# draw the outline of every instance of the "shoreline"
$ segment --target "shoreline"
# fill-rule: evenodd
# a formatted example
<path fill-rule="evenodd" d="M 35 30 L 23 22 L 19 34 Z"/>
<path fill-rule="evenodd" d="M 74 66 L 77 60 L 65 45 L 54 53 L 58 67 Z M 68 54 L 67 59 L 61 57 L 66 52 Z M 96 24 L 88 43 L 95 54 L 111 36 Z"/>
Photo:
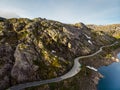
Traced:
<path fill-rule="evenodd" d="M 38 88 L 40 90 L 45 89 L 46 86 L 48 90 L 52 90 L 50 89 L 52 85 L 57 86 L 53 88 L 59 88 L 59 90 L 62 90 L 64 88 L 69 89 L 74 87 L 71 85 L 75 85 L 74 88 L 79 88 L 79 89 L 74 89 L 77 90 L 81 89 L 79 90 L 97 90 L 97 85 L 99 84 L 99 80 L 104 77 L 101 73 L 97 71 L 97 72 L 93 70 L 89 69 L 85 67 L 83 67 L 83 68 L 77 75 L 72 78 L 67 79 L 56 83 L 47 84 L 42 86 L 38 86 L 35 88 Z M 105 59 L 101 59 L 100 57 L 100 60 L 99 60 L 95 58 L 95 60 L 92 59 L 94 58 L 86 58 L 86 60 L 79 60 L 79 61 L 82 65 L 86 65 L 93 66 L 96 68 L 99 68 L 100 67 L 109 65 L 115 62 L 116 62 L 116 61 L 115 57 L 114 59 L 107 59 L 109 60 Z M 114 58 L 113 52 L 115 51 L 114 49 L 111 53 Z M 62 87 L 58 86 L 62 84 Z M 33 89 L 36 90 L 38 89 Z M 89 85 L 88 83 L 89 81 Z M 86 86 L 87 84 L 87 88 Z M 29 90 L 28 88 L 27 90 Z"/>
<path fill-rule="evenodd" d="M 119 52 L 120 54 L 120 48 L 119 48 L 114 51 L 113 52 L 114 57 L 119 60 L 118 62 L 120 62 L 120 61 L 117 55 Z"/>
<path fill-rule="evenodd" d="M 113 64 L 111 63 L 116 63 L 120 61 L 117 56 L 117 55 L 120 51 L 120 48 L 119 48 L 117 49 L 116 49 L 112 51 L 111 52 L 111 56 L 112 54 L 111 58 L 107 59 L 102 58 L 104 59 L 98 59 L 100 60 L 96 59 L 95 60 L 93 59 L 94 60 L 91 59 L 85 60 L 85 63 L 84 60 L 79 62 L 82 63 L 86 65 L 90 65 L 93 66 L 98 69 L 99 68 L 104 66 L 108 67 L 106 66 Z M 85 90 L 90 90 L 88 89 L 91 88 L 91 90 L 97 90 L 98 89 L 99 81 L 100 79 L 104 77 L 99 71 L 95 72 L 96 71 L 91 70 L 91 75 L 88 79 L 90 80 L 89 84 L 90 82 L 91 86 Z M 84 82 L 89 81 L 87 79 L 83 79 L 87 81 L 82 81 Z M 90 63 L 93 62 L 95 63 Z M 82 89 L 84 90 L 86 89 Z"/>
<path fill-rule="evenodd" d="M 73 77 L 78 78 L 79 76 L 79 80 L 76 82 L 80 82 L 79 83 L 79 87 L 80 86 L 85 89 L 82 90 L 88 90 L 88 88 L 89 87 L 90 89 L 91 87 L 91 90 L 95 90 L 97 89 L 96 85 L 98 85 L 98 82 L 102 76 L 100 73 L 92 70 L 90 70 L 86 68 L 84 68 L 81 72 L 80 70 L 80 74 L 78 71 L 75 73 L 75 77 L 73 74 L 72 77 L 74 78 L 69 79 L 71 76 L 69 77 L 70 76 L 66 76 L 69 74 L 66 74 L 62 76 L 62 77 L 64 76 L 66 77 L 62 79 L 61 80 L 61 76 L 59 80 L 59 77 L 52 79 L 48 79 L 48 80 L 32 82 L 28 83 L 22 84 L 17 85 L 10 88 L 9 89 L 13 90 L 13 89 L 15 90 L 27 88 L 34 86 L 37 86 L 42 84 L 57 83 L 63 82 L 67 80 L 71 82 L 71 81 L 74 82 L 74 80 L 71 80 L 75 78 Z M 84 63 L 85 63 L 91 66 L 91 65 L 95 67 L 100 67 L 104 65 L 110 65 L 108 64 L 112 63 L 116 61 L 111 59 L 109 60 L 105 59 L 105 58 L 99 58 L 105 54 L 106 56 L 106 53 L 102 51 L 103 47 L 106 47 L 114 45 L 116 43 L 109 45 L 100 47 L 100 49 L 94 53 L 90 55 L 77 57 L 75 61 L 77 60 L 81 61 L 78 63 L 82 63 L 80 64 L 85 65 Z M 77 69 L 81 69 L 79 67 L 79 64 Z M 85 85 L 87 85 L 89 86 L 85 88 Z M 90 85 L 87 84 L 88 81 L 90 84 Z M 101 52 L 103 53 L 99 55 L 98 53 L 102 53 Z M 79 59 L 83 59 L 83 60 L 79 60 Z M 71 72 L 67 72 L 69 73 L 71 74 Z M 100 60 L 98 60 L 98 57 L 99 59 L 100 59 Z M 87 60 L 84 60 L 85 58 Z M 68 82 L 67 82 L 68 84 L 70 83 Z M 81 82 L 78 81 L 83 81 Z M 101 59 L 103 59 L 102 61 Z M 90 64 L 89 62 L 90 60 Z M 79 74 L 77 74 L 78 72 Z M 65 84 L 64 86 L 66 86 Z M 70 84 L 69 86 L 71 86 Z M 96 57 L 97 55 L 97 58 Z M 75 67 L 76 69 L 76 66 Z"/>
<path fill-rule="evenodd" d="M 120 62 L 119 58 L 118 58 L 117 54 L 120 53 L 120 48 L 117 48 L 119 49 L 115 49 L 112 53 L 112 56 L 114 56 L 110 59 L 114 60 L 113 63 L 117 63 Z M 98 71 L 98 74 L 101 75 L 97 78 L 99 78 L 97 82 L 96 87 L 99 85 L 99 80 L 103 78 L 105 76 L 103 75 Z M 108 64 L 111 65 L 112 63 Z M 101 67 L 103 67 L 102 65 Z M 100 67 L 99 66 L 99 68 L 100 68 Z"/>

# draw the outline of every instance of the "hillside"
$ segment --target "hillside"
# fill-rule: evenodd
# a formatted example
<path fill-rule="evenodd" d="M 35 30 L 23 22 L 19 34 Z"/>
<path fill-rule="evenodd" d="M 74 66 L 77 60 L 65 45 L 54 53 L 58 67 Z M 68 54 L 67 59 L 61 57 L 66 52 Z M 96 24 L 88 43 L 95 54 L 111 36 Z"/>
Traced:
<path fill-rule="evenodd" d="M 120 37 L 120 24 L 113 24 L 109 25 L 103 25 L 105 26 L 101 25 L 88 25 L 86 26 L 92 29 L 97 32 L 104 32 L 110 35 L 111 36 L 112 36 L 119 39 Z"/>
<path fill-rule="evenodd" d="M 31 19 L 23 18 L 15 19 L 17 18 L 7 19 L 1 18 L 0 21 L 0 88 L 1 90 L 9 87 L 19 83 L 24 83 L 29 81 L 42 80 L 52 78 L 63 75 L 64 74 L 70 70 L 73 64 L 73 61 L 75 57 L 90 54 L 98 50 L 101 46 L 111 44 L 119 39 L 120 34 L 118 35 L 117 31 L 120 31 L 120 25 L 116 25 L 115 27 L 111 25 L 107 30 L 105 26 L 99 26 L 101 27 L 95 26 L 96 27 L 91 26 L 87 26 L 82 23 L 77 23 L 73 25 L 61 23 L 61 22 L 50 20 L 39 18 Z M 114 30 L 110 28 L 115 28 L 115 30 Z M 90 62 L 88 63 L 92 63 L 94 62 Z"/>

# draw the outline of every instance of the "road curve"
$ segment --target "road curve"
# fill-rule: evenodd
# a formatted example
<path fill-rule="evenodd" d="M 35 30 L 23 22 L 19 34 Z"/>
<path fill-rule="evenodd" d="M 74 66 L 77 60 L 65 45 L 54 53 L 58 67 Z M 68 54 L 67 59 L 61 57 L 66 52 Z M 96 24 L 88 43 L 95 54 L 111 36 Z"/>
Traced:
<path fill-rule="evenodd" d="M 85 56 L 81 56 L 74 59 L 74 64 L 71 70 L 65 74 L 59 77 L 58 77 L 51 79 L 39 81 L 35 81 L 21 84 L 16 85 L 9 88 L 6 90 L 19 90 L 24 89 L 29 87 L 41 85 L 49 83 L 58 82 L 66 79 L 74 76 L 81 70 L 81 64 L 79 63 L 79 59 L 81 59 L 91 57 L 101 52 L 104 47 L 107 47 L 112 46 L 117 43 L 119 42 L 115 42 L 112 44 L 100 47 L 100 49 L 94 53 L 90 55 Z"/>

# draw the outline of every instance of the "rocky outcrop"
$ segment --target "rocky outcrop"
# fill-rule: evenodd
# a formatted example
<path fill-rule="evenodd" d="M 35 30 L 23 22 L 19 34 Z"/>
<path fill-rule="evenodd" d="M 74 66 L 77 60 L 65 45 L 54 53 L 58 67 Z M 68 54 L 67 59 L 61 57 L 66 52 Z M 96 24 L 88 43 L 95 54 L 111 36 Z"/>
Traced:
<path fill-rule="evenodd" d="M 78 28 L 80 28 L 84 30 L 84 29 L 88 29 L 88 27 L 81 22 L 77 23 L 76 22 L 74 26 Z"/>
<path fill-rule="evenodd" d="M 120 38 L 120 24 L 112 24 L 110 25 L 104 25 L 106 26 L 102 25 L 87 25 L 87 26 L 97 32 L 107 33 L 107 34 L 112 36 L 116 38 Z"/>
<path fill-rule="evenodd" d="M 11 72 L 11 76 L 15 79 L 16 79 L 16 81 L 20 82 L 24 81 L 28 81 L 36 79 L 35 74 L 37 73 L 34 73 L 38 70 L 38 66 L 34 65 L 32 60 L 36 60 L 36 56 L 33 55 L 35 54 L 28 53 L 27 50 L 25 52 L 24 50 L 20 48 L 21 44 L 19 45 L 18 45 L 15 51 L 14 55 L 15 59 L 15 63 Z M 32 49 L 27 49 L 30 50 Z"/>
<path fill-rule="evenodd" d="M 0 88 L 1 90 L 11 85 L 11 72 L 14 62 L 14 55 L 13 57 L 14 50 L 10 45 L 6 44 L 1 44 L 0 47 Z"/>
<path fill-rule="evenodd" d="M 17 18 L 11 18 L 13 19 L 8 19 L 0 20 L 0 89 L 6 88 L 11 85 L 16 85 L 14 84 L 25 82 L 37 80 L 42 80 L 56 77 L 62 75 L 68 71 L 72 66 L 74 58 L 78 56 L 91 54 L 92 53 L 99 49 L 100 46 L 109 44 L 116 40 L 115 38 L 103 32 L 96 32 L 93 30 L 89 28 L 84 24 L 82 23 L 78 23 L 74 25 L 65 24 L 57 21 L 54 21 L 40 18 L 36 18 L 32 20 L 25 18 L 15 19 Z"/>

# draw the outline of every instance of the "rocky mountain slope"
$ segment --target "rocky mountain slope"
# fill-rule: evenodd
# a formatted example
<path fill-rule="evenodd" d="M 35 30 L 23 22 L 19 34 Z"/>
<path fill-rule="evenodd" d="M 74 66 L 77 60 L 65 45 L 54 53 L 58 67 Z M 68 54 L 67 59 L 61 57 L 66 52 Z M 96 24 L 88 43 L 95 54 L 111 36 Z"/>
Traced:
<path fill-rule="evenodd" d="M 16 19 L 17 18 L 7 19 L 1 18 L 0 21 L 0 88 L 1 90 L 13 85 L 20 83 L 37 80 L 42 80 L 56 77 L 62 75 L 68 71 L 72 67 L 74 58 L 78 56 L 86 55 L 90 54 L 94 52 L 100 48 L 100 46 L 110 44 L 114 42 L 114 41 L 118 39 L 111 34 L 107 33 L 103 31 L 97 31 L 94 29 L 81 23 L 77 23 L 73 25 L 69 24 L 65 24 L 57 21 L 49 20 L 40 18 L 36 18 L 32 20 L 26 18 L 22 18 Z"/>
<path fill-rule="evenodd" d="M 88 25 L 86 26 L 92 29 L 97 32 L 104 32 L 111 36 L 112 36 L 119 39 L 120 37 L 120 24 L 113 24 L 109 25 Z"/>

